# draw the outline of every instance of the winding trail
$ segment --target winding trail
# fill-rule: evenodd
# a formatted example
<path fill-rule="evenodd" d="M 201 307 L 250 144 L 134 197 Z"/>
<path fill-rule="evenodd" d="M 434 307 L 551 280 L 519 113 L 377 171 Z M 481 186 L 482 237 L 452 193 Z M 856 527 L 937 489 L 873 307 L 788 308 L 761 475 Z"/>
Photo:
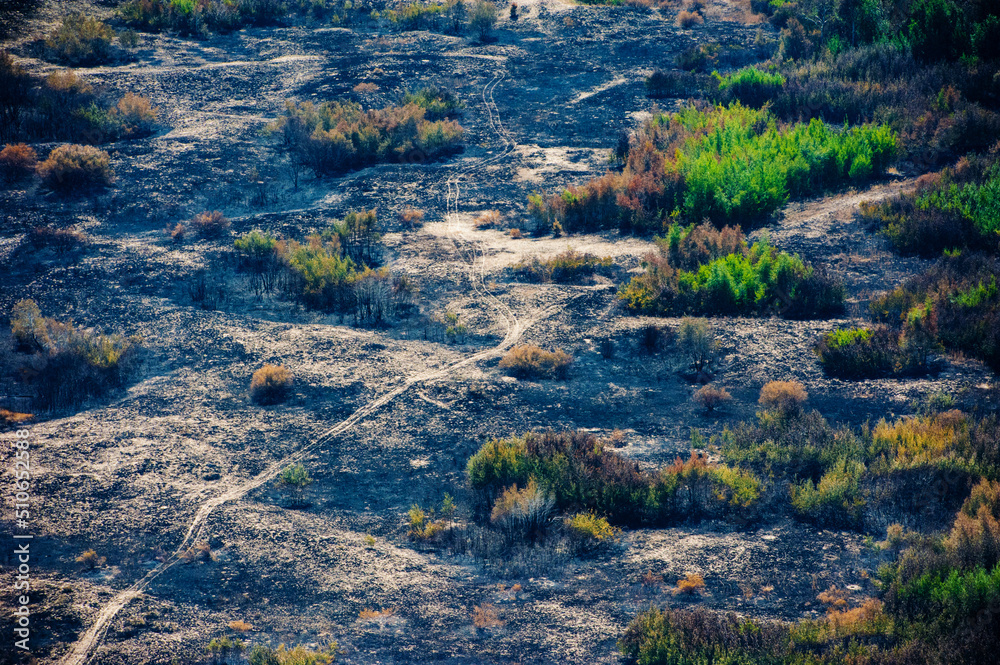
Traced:
<path fill-rule="evenodd" d="M 271 464 L 260 474 L 206 501 L 198 508 L 183 539 L 170 556 L 129 587 L 119 592 L 98 612 L 90 626 L 59 662 L 63 665 L 84 665 L 93 659 L 93 652 L 105 635 L 113 619 L 130 601 L 139 595 L 154 581 L 182 559 L 182 555 L 202 538 L 209 516 L 219 506 L 239 499 L 276 478 L 285 467 L 300 461 L 338 436 L 349 431 L 357 424 L 417 384 L 442 378 L 461 368 L 501 355 L 516 344 L 526 329 L 538 320 L 547 316 L 561 305 L 553 305 L 527 319 L 519 318 L 512 309 L 487 289 L 484 283 L 485 271 L 484 253 L 480 245 L 465 238 L 458 225 L 457 216 L 463 179 L 484 171 L 485 167 L 507 157 L 514 149 L 515 143 L 503 125 L 493 97 L 494 88 L 507 76 L 500 72 L 483 87 L 482 106 L 488 116 L 489 126 L 503 144 L 503 149 L 495 155 L 448 177 L 445 202 L 450 234 L 469 264 L 469 277 L 473 290 L 492 304 L 506 331 L 503 338 L 497 346 L 479 352 L 443 368 L 410 376 L 399 386 L 368 403 L 297 451 Z"/>

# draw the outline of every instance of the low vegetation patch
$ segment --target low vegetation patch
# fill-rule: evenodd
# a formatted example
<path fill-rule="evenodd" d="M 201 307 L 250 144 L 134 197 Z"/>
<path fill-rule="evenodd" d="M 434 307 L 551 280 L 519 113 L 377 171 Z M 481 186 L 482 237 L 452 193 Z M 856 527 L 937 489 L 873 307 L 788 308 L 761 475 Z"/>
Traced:
<path fill-rule="evenodd" d="M 110 186 L 114 181 L 114 173 L 110 165 L 110 157 L 108 153 L 92 146 L 68 144 L 54 148 L 49 154 L 46 160 L 38 164 L 37 172 L 44 184 L 51 189 L 66 192 L 77 190 Z"/>
<path fill-rule="evenodd" d="M 464 131 L 457 122 L 447 119 L 433 121 L 426 119 L 427 110 L 417 103 L 366 111 L 357 103 L 336 101 L 316 105 L 311 102 L 287 103 L 285 114 L 269 127 L 270 131 L 281 136 L 284 147 L 297 162 L 312 169 L 317 173 L 340 173 L 383 162 L 403 162 L 410 163 L 434 160 L 459 151 Z"/>
<path fill-rule="evenodd" d="M 908 280 L 893 290 L 871 302 L 870 311 L 875 320 L 900 331 L 915 353 L 926 355 L 941 346 L 945 349 L 963 352 L 981 360 L 995 370 L 1000 370 L 1000 266 L 1000 259 L 982 254 L 953 254 L 944 257 L 924 273 Z"/>
<path fill-rule="evenodd" d="M 915 192 L 902 194 L 886 201 L 861 203 L 861 216 L 870 226 L 886 236 L 900 253 L 936 257 L 948 250 L 971 250 L 1000 254 L 1000 160 L 996 154 L 985 156 L 970 155 L 960 160 L 956 166 L 921 178 Z"/>
<path fill-rule="evenodd" d="M 845 652 L 865 663 L 880 665 L 911 662 L 988 663 L 1000 645 L 1000 619 L 994 610 L 1000 602 L 1000 549 L 997 545 L 1000 528 L 1000 484 L 983 482 L 976 486 L 955 517 L 949 534 L 921 538 L 880 570 L 880 598 L 870 598 L 853 608 L 837 589 L 819 594 L 828 608 L 826 616 L 792 623 L 762 622 L 730 614 L 715 614 L 701 608 L 690 610 L 652 608 L 639 614 L 630 624 L 618 645 L 627 662 L 654 665 L 705 662 L 825 665 L 844 662 Z"/>
<path fill-rule="evenodd" d="M 546 282 L 569 283 L 579 282 L 591 277 L 596 273 L 605 272 L 612 266 L 612 259 L 608 257 L 601 257 L 588 253 L 581 253 L 569 248 L 565 251 L 545 260 L 541 260 L 536 257 L 523 260 L 510 269 L 516 279 L 532 282 Z"/>
<path fill-rule="evenodd" d="M 831 331 L 822 337 L 815 350 L 825 373 L 834 377 L 854 380 L 890 376 L 903 376 L 923 373 L 927 368 L 927 352 L 910 343 L 910 338 L 897 331 L 884 326 L 873 328 L 854 328 Z"/>
<path fill-rule="evenodd" d="M 557 221 L 567 233 L 606 228 L 663 232 L 679 216 L 694 223 L 706 219 L 718 223 L 758 224 L 791 199 L 810 195 L 850 182 L 861 183 L 884 172 L 895 156 L 897 135 L 885 125 L 868 125 L 851 128 L 835 128 L 820 122 L 783 124 L 768 109 L 756 110 L 738 104 L 712 107 L 694 105 L 674 114 L 658 114 L 646 121 L 630 143 L 622 174 L 610 173 L 579 187 L 570 187 L 555 196 L 532 195 L 529 208 L 541 228 L 551 228 Z"/>
<path fill-rule="evenodd" d="M 805 264 L 797 257 L 773 249 L 766 238 L 749 248 L 711 260 L 694 271 L 676 269 L 671 265 L 669 244 L 661 243 L 659 254 L 645 257 L 645 274 L 633 278 L 619 289 L 618 297 L 630 312 L 675 315 L 688 313 L 703 314 L 779 314 L 788 318 L 815 318 L 829 315 L 841 310 L 844 296 L 843 287 L 833 279 Z"/>
<path fill-rule="evenodd" d="M 117 99 L 103 91 L 97 90 L 70 70 L 54 72 L 43 78 L 33 77 L 15 63 L 5 51 L 0 50 L 0 141 L 13 142 L 20 140 L 51 141 L 68 141 L 90 144 L 147 136 L 156 129 L 158 112 L 147 99 L 129 92 Z"/>
<path fill-rule="evenodd" d="M 20 300 L 13 308 L 10 322 L 15 352 L 6 362 L 10 363 L 4 369 L 16 376 L 21 389 L 30 394 L 36 409 L 47 410 L 75 406 L 90 398 L 102 397 L 127 385 L 137 373 L 139 366 L 140 339 L 133 337 L 102 334 L 42 316 L 38 305 L 32 300 Z"/>
<path fill-rule="evenodd" d="M 37 164 L 37 156 L 35 150 L 23 143 L 12 145 L 6 145 L 0 152 L 0 174 L 5 182 L 10 184 L 27 179 L 34 174 Z"/>
<path fill-rule="evenodd" d="M 759 108 L 772 99 L 787 81 L 780 73 L 766 71 L 754 66 L 748 66 L 724 76 L 715 71 L 712 74 L 718 89 L 713 93 L 721 103 L 727 104 L 738 101 L 747 106 L 755 108 Z"/>
<path fill-rule="evenodd" d="M 252 25 L 272 25 L 288 13 L 287 4 L 281 0 L 127 0 L 118 9 L 118 16 L 128 24 L 140 29 L 156 32 L 168 30 L 182 34 L 205 37 L 212 31 L 228 32 Z"/>
<path fill-rule="evenodd" d="M 97 19 L 78 13 L 64 17 L 60 26 L 46 38 L 46 44 L 51 58 L 63 64 L 74 66 L 91 66 L 107 62 L 111 55 L 111 43 L 114 37 L 114 32 L 111 27 Z"/>
<path fill-rule="evenodd" d="M 499 366 L 513 376 L 521 378 L 566 379 L 573 361 L 572 356 L 559 349 L 552 351 L 547 351 L 533 345 L 520 345 L 513 348 L 501 359 Z"/>
<path fill-rule="evenodd" d="M 494 505 L 512 486 L 527 487 L 534 482 L 544 496 L 550 496 L 556 508 L 565 513 L 594 513 L 617 525 L 668 524 L 686 517 L 696 517 L 712 514 L 718 516 L 744 511 L 752 506 L 760 496 L 760 482 L 750 475 L 724 466 L 708 464 L 701 456 L 693 455 L 688 462 L 678 461 L 656 472 L 643 471 L 633 462 L 606 448 L 603 441 L 586 432 L 546 432 L 493 440 L 484 445 L 467 463 L 468 483 L 486 505 Z"/>
<path fill-rule="evenodd" d="M 267 364 L 254 372 L 250 386 L 250 397 L 256 403 L 266 405 L 280 403 L 286 399 L 293 382 L 292 374 L 285 367 L 271 364 Z"/>

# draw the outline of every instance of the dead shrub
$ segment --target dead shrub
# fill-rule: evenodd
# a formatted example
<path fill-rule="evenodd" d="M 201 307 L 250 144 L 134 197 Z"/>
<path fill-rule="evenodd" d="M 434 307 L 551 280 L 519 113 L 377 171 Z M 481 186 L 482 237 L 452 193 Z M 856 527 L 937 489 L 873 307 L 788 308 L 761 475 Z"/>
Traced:
<path fill-rule="evenodd" d="M 372 621 L 377 622 L 381 622 L 396 615 L 396 608 L 388 608 L 380 610 L 373 610 L 369 608 L 364 608 L 359 613 L 359 620 L 366 622 Z"/>
<path fill-rule="evenodd" d="M 766 409 L 775 410 L 784 415 L 793 415 L 799 413 L 803 404 L 807 401 L 808 395 L 801 383 L 794 381 L 771 381 L 763 386 L 760 392 L 758 403 Z"/>
<path fill-rule="evenodd" d="M 476 228 L 481 229 L 497 228 L 501 223 L 503 218 L 500 212 L 496 210 L 485 210 L 476 218 L 475 223 Z"/>
<path fill-rule="evenodd" d="M 152 106 L 149 99 L 128 91 L 119 101 L 114 110 L 115 118 L 120 125 L 120 133 L 126 137 L 141 136 L 151 133 L 156 123 L 158 116 L 158 110 Z"/>
<path fill-rule="evenodd" d="M 91 570 L 104 565 L 107 557 L 99 556 L 94 549 L 88 549 L 76 558 L 76 562 L 82 564 L 85 569 Z"/>
<path fill-rule="evenodd" d="M 34 174 L 37 163 L 37 156 L 35 150 L 23 143 L 12 145 L 6 145 L 0 152 L 0 173 L 6 182 L 13 183 L 26 178 Z"/>
<path fill-rule="evenodd" d="M 506 623 L 499 618 L 499 613 L 497 609 L 494 605 L 486 603 L 486 604 L 474 606 L 472 618 L 474 626 L 479 629 L 491 629 L 501 627 Z"/>
<path fill-rule="evenodd" d="M 371 93 L 375 92 L 379 90 L 379 86 L 373 83 L 369 82 L 361 82 L 353 87 L 353 91 L 360 94 L 363 93 Z"/>
<path fill-rule="evenodd" d="M 675 25 L 683 29 L 688 29 L 695 26 L 701 25 L 705 22 L 700 14 L 694 11 L 681 10 L 677 15 L 675 21 Z"/>
<path fill-rule="evenodd" d="M 705 583 L 701 574 L 695 573 L 690 573 L 678 581 L 674 591 L 674 595 L 681 595 L 692 596 L 701 593 L 705 588 Z"/>
<path fill-rule="evenodd" d="M 0 424 L 9 425 L 14 425 L 31 420 L 34 416 L 33 414 L 16 412 L 6 409 L 0 408 Z"/>
<path fill-rule="evenodd" d="M 732 400 L 731 394 L 723 388 L 717 388 L 711 385 L 705 385 L 694 393 L 692 400 L 710 413 L 724 404 Z"/>
<path fill-rule="evenodd" d="M 518 378 L 543 378 L 566 379 L 573 361 L 573 357 L 560 349 L 553 351 L 546 351 L 534 345 L 519 345 L 510 350 L 501 360 L 498 366 L 507 370 L 509 374 Z"/>
<path fill-rule="evenodd" d="M 207 211 L 197 214 L 191 221 L 191 226 L 202 238 L 218 238 L 228 231 L 230 224 L 229 220 L 225 218 L 221 211 L 216 210 L 214 211 Z"/>
<path fill-rule="evenodd" d="M 236 620 L 229 622 L 228 627 L 233 630 L 239 632 L 247 632 L 253 630 L 252 624 L 246 622 L 241 620 Z"/>
<path fill-rule="evenodd" d="M 829 608 L 838 610 L 846 607 L 848 591 L 831 586 L 825 591 L 818 594 L 817 599 L 823 604 Z"/>
<path fill-rule="evenodd" d="M 424 211 L 412 207 L 408 207 L 399 212 L 399 219 L 402 225 L 406 226 L 408 228 L 413 229 L 421 227 L 424 221 Z"/>
<path fill-rule="evenodd" d="M 537 482 L 532 477 L 524 489 L 518 489 L 517 484 L 507 488 L 494 504 L 491 513 L 491 522 L 506 533 L 511 539 L 523 539 L 533 542 L 544 532 L 554 509 L 554 500 L 538 486 Z"/>
<path fill-rule="evenodd" d="M 509 231 L 509 235 L 511 239 L 520 239 L 523 237 L 523 233 L 521 229 L 517 228 L 511 228 Z"/>
<path fill-rule="evenodd" d="M 80 189 L 87 187 L 102 187 L 111 185 L 115 177 L 110 165 L 110 157 L 108 153 L 91 146 L 71 144 L 54 147 L 45 161 L 37 165 L 37 172 L 45 185 L 51 189 L 66 191 Z"/>
<path fill-rule="evenodd" d="M 286 399 L 290 390 L 293 380 L 291 373 L 284 366 L 266 364 L 253 374 L 250 389 L 250 397 L 255 403 L 263 405 L 280 403 Z"/>

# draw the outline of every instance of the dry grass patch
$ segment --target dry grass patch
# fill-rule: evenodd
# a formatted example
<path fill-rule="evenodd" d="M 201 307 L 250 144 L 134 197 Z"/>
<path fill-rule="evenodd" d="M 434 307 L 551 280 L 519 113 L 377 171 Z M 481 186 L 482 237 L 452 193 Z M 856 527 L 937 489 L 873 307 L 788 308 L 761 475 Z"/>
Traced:
<path fill-rule="evenodd" d="M 567 379 L 574 357 L 560 349 L 553 351 L 546 351 L 534 345 L 519 345 L 510 350 L 500 361 L 499 366 L 508 371 L 509 374 L 518 378 L 542 378 Z"/>
<path fill-rule="evenodd" d="M 705 588 L 705 583 L 702 576 L 696 573 L 690 573 L 678 581 L 674 591 L 675 595 L 693 596 L 701 593 Z"/>
<path fill-rule="evenodd" d="M 495 606 L 486 602 L 485 604 L 474 606 L 472 617 L 474 626 L 479 629 L 492 629 L 502 627 L 506 623 L 499 618 L 499 612 Z"/>
<path fill-rule="evenodd" d="M 475 223 L 476 228 L 483 229 L 495 228 L 499 227 L 503 219 L 502 215 L 499 211 L 491 209 L 484 211 L 476 218 Z"/>

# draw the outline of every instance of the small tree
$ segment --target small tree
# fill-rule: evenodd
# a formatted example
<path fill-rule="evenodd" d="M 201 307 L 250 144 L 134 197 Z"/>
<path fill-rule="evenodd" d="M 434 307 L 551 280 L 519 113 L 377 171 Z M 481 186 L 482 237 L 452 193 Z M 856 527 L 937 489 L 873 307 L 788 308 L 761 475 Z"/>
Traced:
<path fill-rule="evenodd" d="M 714 360 L 716 347 L 714 332 L 708 320 L 703 318 L 686 318 L 682 320 L 678 333 L 677 343 L 679 348 L 689 359 L 694 370 L 698 372 L 706 370 Z"/>
<path fill-rule="evenodd" d="M 469 20 L 470 29 L 478 33 L 480 41 L 484 41 L 488 38 L 498 19 L 499 13 L 495 4 L 487 0 L 481 0 L 474 4 Z"/>

